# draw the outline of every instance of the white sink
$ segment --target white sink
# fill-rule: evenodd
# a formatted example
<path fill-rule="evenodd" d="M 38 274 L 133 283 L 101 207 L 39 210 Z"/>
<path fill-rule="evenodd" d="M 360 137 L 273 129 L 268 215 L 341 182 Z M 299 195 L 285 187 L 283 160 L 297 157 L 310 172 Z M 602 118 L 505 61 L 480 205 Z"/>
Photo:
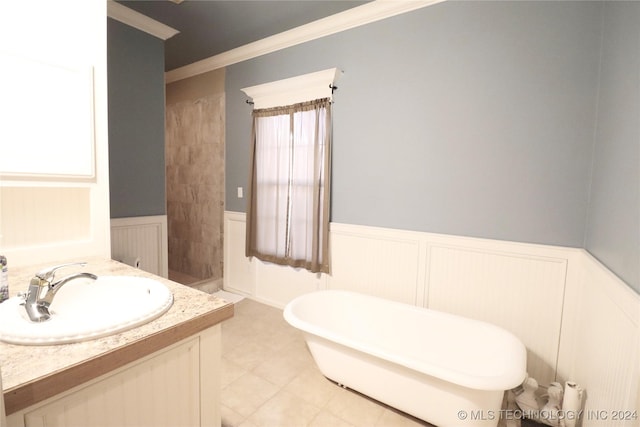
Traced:
<path fill-rule="evenodd" d="M 155 280 L 146 278 L 125 276 L 99 276 L 97 280 L 81 278 L 66 283 L 58 292 L 50 306 L 51 318 L 47 321 L 37 323 L 29 320 L 21 297 L 13 297 L 0 304 L 0 340 L 8 343 L 27 345 L 48 345 L 70 343 L 93 339 L 118 333 L 154 320 L 166 312 L 173 304 L 173 295 L 165 285 Z"/>

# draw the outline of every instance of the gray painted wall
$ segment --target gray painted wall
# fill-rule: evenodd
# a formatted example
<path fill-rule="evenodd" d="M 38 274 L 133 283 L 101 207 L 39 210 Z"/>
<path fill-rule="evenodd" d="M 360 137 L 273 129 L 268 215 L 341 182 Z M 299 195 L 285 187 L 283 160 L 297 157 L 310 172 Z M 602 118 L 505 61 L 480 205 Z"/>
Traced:
<path fill-rule="evenodd" d="M 592 185 L 585 248 L 640 293 L 640 4 L 632 2 L 607 2 L 604 9 L 604 27 L 597 128 L 595 143 Z"/>
<path fill-rule="evenodd" d="M 337 222 L 576 247 L 583 247 L 584 241 L 595 121 L 602 4 L 590 2 L 446 2 L 227 67 L 226 79 L 226 210 L 245 211 L 245 200 L 236 198 L 236 186 L 247 187 L 251 111 L 240 88 L 337 66 L 345 71 L 335 96 L 334 125 L 332 220 Z"/>
<path fill-rule="evenodd" d="M 109 153 L 111 218 L 166 214 L 165 193 L 164 120 L 164 46 L 162 40 L 130 27 L 112 19 L 108 19 L 108 39 Z"/>

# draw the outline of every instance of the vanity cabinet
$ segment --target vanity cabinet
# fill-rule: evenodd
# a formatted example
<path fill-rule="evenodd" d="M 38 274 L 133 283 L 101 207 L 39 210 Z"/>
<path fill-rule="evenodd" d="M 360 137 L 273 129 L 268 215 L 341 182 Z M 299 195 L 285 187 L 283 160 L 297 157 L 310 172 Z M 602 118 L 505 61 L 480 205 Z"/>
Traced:
<path fill-rule="evenodd" d="M 219 426 L 221 422 L 219 405 L 220 399 L 220 353 L 221 325 L 217 324 L 199 333 L 72 389 L 10 415 L 7 420 L 10 427 L 133 426 L 165 427 L 186 426 Z"/>

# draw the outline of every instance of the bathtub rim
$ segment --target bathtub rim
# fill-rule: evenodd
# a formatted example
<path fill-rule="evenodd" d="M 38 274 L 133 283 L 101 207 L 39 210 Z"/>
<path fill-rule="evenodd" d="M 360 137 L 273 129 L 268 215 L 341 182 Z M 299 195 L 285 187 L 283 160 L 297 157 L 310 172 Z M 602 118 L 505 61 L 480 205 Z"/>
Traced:
<path fill-rule="evenodd" d="M 328 289 L 315 291 L 299 296 L 286 305 L 283 314 L 286 321 L 292 326 L 309 334 L 315 335 L 339 344 L 422 373 L 471 389 L 489 391 L 509 390 L 521 385 L 526 376 L 526 349 L 523 343 L 510 331 L 491 323 L 437 310 L 416 306 L 353 291 Z M 347 339 L 334 332 L 325 329 L 300 318 L 294 312 L 294 308 L 304 300 L 311 298 L 318 293 L 354 296 L 360 298 L 376 300 L 409 310 L 420 312 L 431 312 L 448 318 L 481 324 L 485 327 L 498 331 L 503 336 L 513 352 L 513 359 L 519 359 L 511 365 L 511 369 L 506 370 L 498 375 L 472 375 L 468 373 L 450 368 L 445 368 L 422 362 L 416 359 L 388 353 L 377 349 L 372 349 L 361 343 Z M 520 370 L 518 366 L 523 366 Z"/>

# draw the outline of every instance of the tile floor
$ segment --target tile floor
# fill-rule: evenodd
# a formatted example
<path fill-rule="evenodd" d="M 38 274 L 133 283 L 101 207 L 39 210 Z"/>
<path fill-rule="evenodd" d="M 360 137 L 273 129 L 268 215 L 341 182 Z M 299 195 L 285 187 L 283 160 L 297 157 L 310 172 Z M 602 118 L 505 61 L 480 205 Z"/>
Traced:
<path fill-rule="evenodd" d="M 308 350 L 300 332 L 286 323 L 281 310 L 245 298 L 236 304 L 234 317 L 222 323 L 222 377 L 221 410 L 223 427 L 378 427 L 433 426 L 350 390 L 346 390 L 325 378 L 318 370 Z M 528 420 L 521 420 L 521 427 L 539 427 L 544 425 Z M 500 420 L 500 427 L 507 426 L 506 420 Z M 519 426 L 520 422 L 508 426 Z"/>
<path fill-rule="evenodd" d="M 307 349 L 300 332 L 286 323 L 280 310 L 245 298 L 236 304 L 234 317 L 222 323 L 222 391 L 221 400 L 222 426 L 227 427 L 267 427 L 312 426 L 329 427 L 352 426 L 391 426 L 431 426 L 350 390 L 345 390 L 321 375 Z"/>

